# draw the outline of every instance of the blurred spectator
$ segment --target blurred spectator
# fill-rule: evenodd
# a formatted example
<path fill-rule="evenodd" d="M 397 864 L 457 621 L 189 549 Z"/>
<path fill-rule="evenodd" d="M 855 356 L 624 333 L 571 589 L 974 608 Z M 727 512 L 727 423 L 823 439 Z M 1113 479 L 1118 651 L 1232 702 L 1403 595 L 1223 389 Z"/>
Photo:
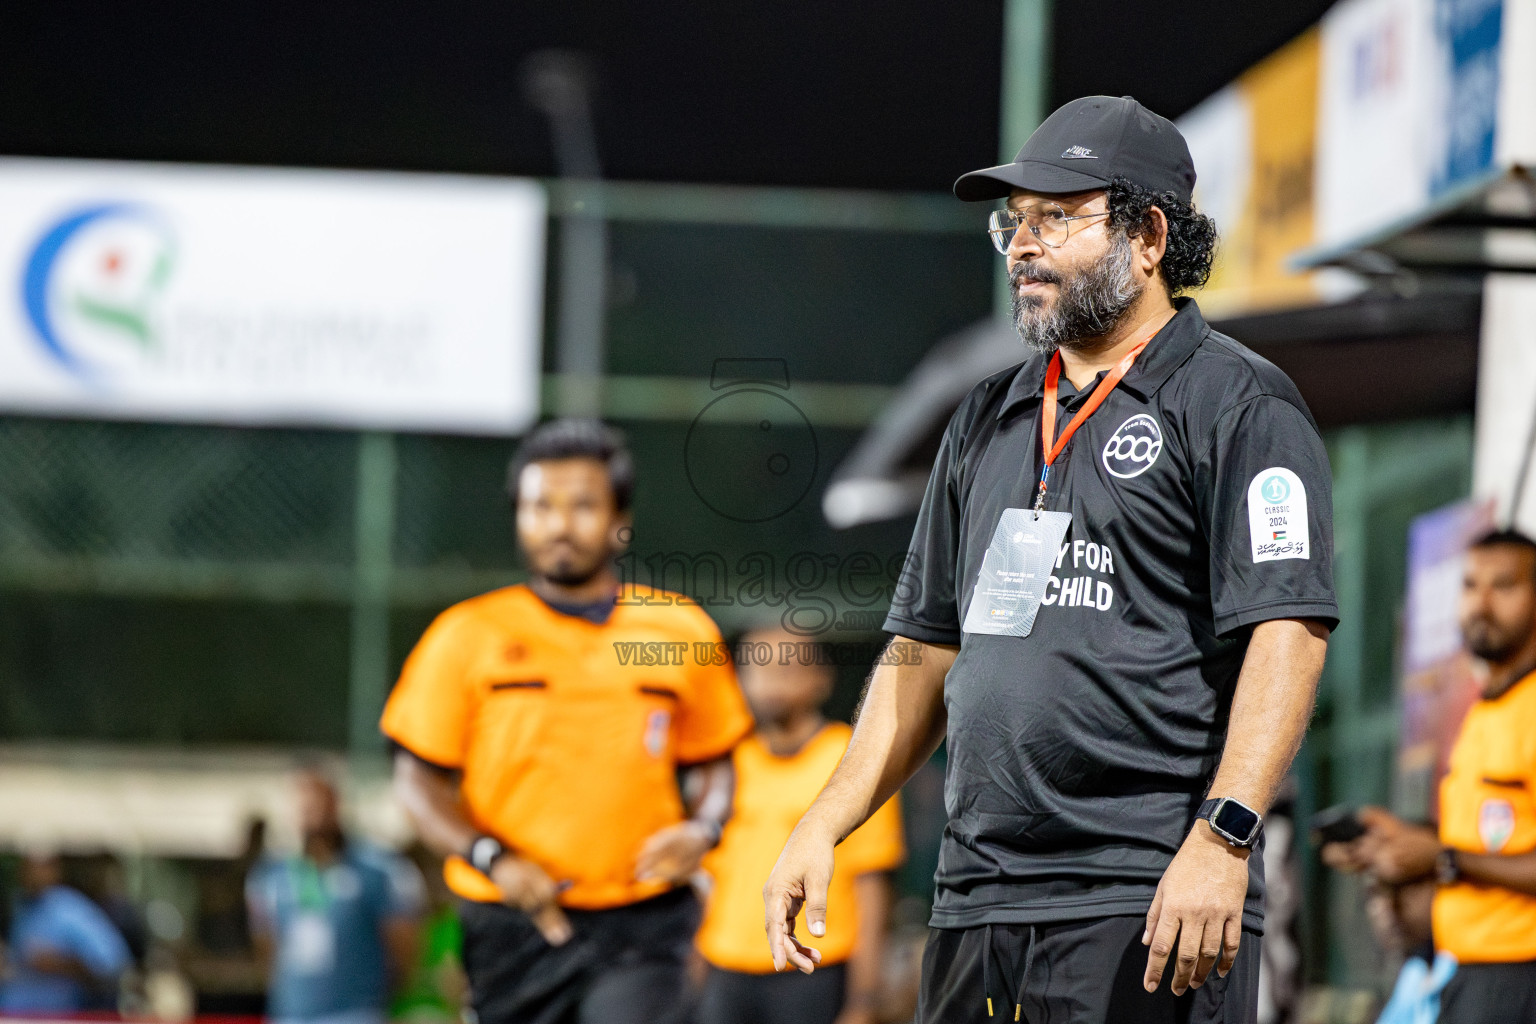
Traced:
<path fill-rule="evenodd" d="M 271 964 L 267 1015 L 272 1020 L 332 1024 L 377 1024 L 385 1020 L 392 982 L 403 980 L 414 960 L 422 886 L 414 867 L 400 857 L 346 837 L 341 827 L 338 792 L 329 777 L 312 768 L 298 775 L 296 790 L 302 850 L 296 857 L 266 859 L 253 870 L 247 889 L 254 943 L 263 960 Z"/>
<path fill-rule="evenodd" d="M 756 732 L 733 752 L 736 782 L 733 810 L 718 847 L 703 862 L 714 883 L 696 945 L 710 966 L 701 1000 L 698 1024 L 873 1024 L 881 990 L 882 960 L 891 900 L 889 873 L 900 865 L 904 852 L 898 803 L 895 797 L 838 846 L 826 914 L 837 923 L 820 945 L 823 960 L 815 974 L 777 973 L 763 935 L 762 886 L 793 827 L 816 796 L 847 748 L 852 728 L 824 719 L 820 709 L 830 696 L 835 674 L 830 664 L 820 664 L 821 646 L 780 629 L 749 634 L 745 642 L 768 646 L 775 654 L 767 666 L 746 658 L 740 670 L 741 684 L 757 722 Z"/>
<path fill-rule="evenodd" d="M 80 892 L 62 884 L 62 867 L 57 853 L 28 852 L 22 860 L 20 876 L 21 890 L 15 902 L 8 951 L 8 972 L 0 991 L 0 1011 L 19 1014 L 64 1013 L 115 1007 L 118 979 L 131 965 L 130 952 L 120 933 L 103 911 Z"/>
<path fill-rule="evenodd" d="M 129 949 L 134 964 L 141 966 L 148 948 L 148 928 L 142 911 L 129 897 L 123 863 L 119 857 L 109 852 L 102 852 L 85 859 L 78 879 L 80 890 L 101 908 L 123 937 Z"/>
<path fill-rule="evenodd" d="M 1437 883 L 1430 906 L 1434 947 L 1453 955 L 1460 965 L 1441 996 L 1439 1024 L 1476 1024 L 1536 1020 L 1536 542 L 1517 532 L 1500 531 L 1477 540 L 1468 553 L 1462 591 L 1461 622 L 1465 646 L 1488 667 L 1481 698 L 1468 713 L 1451 753 L 1449 771 L 1440 785 L 1439 829 L 1410 824 L 1379 808 L 1362 808 L 1359 816 L 1367 831 L 1357 841 L 1325 845 L 1324 861 L 1341 870 L 1370 872 L 1378 881 L 1401 892 L 1389 900 L 1400 930 L 1407 934 L 1426 932 L 1422 901 L 1410 886 L 1430 879 Z"/>

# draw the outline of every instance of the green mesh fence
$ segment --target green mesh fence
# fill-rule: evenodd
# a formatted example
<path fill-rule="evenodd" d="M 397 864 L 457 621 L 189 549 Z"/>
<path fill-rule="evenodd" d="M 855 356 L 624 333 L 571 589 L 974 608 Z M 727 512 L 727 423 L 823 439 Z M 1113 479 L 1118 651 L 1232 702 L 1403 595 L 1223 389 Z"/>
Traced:
<path fill-rule="evenodd" d="M 361 437 L 351 432 L 0 417 L 0 739 L 63 738 L 177 743 L 228 742 L 347 744 L 350 700 L 378 701 L 388 679 L 357 691 L 356 609 L 379 598 L 360 584 L 358 514 Z M 612 226 L 608 366 L 631 382 L 625 421 L 639 466 L 634 551 L 638 566 L 664 565 L 669 588 L 692 590 L 694 560 L 716 558 L 733 568 L 748 554 L 764 554 L 781 577 L 797 554 L 803 568 L 904 548 L 907 523 L 834 534 L 820 518 L 819 499 L 829 473 L 861 432 L 841 408 L 836 427 L 816 423 L 817 462 L 810 488 L 767 522 L 731 520 L 698 496 L 682 457 L 690 421 L 715 396 L 707 387 L 716 358 L 782 358 L 791 382 L 878 388 L 896 386 L 932 343 L 988 313 L 994 259 L 984 237 L 922 227 L 908 231 L 630 221 Z M 385 628 L 369 632 L 367 642 L 388 644 L 381 677 L 393 672 L 432 615 L 452 601 L 520 578 L 503 486 L 504 468 L 516 439 L 401 435 L 388 439 L 394 474 Z M 787 608 L 726 602 L 709 609 L 728 628 L 774 617 Z M 664 409 L 647 406 L 645 380 L 700 381 L 680 404 L 674 387 Z M 786 601 L 812 603 L 836 581 L 833 574 L 792 587 Z M 750 444 L 754 425 L 711 425 L 718 445 Z M 877 614 L 835 621 L 839 635 L 870 635 Z M 850 707 L 861 670 L 851 668 L 840 700 Z M 716 490 L 734 486 L 725 465 Z"/>
<path fill-rule="evenodd" d="M 49 557 L 134 559 L 291 561 L 341 565 L 350 560 L 354 439 L 346 434 L 293 431 L 270 431 L 8 418 L 0 420 L 0 550 L 7 559 Z"/>

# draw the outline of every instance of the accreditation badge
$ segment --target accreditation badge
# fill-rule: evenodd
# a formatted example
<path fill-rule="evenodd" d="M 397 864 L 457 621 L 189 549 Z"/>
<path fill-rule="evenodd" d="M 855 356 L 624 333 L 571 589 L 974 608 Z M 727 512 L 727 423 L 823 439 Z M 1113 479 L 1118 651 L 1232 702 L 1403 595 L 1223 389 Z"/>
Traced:
<path fill-rule="evenodd" d="M 1053 572 L 1060 547 L 1071 522 L 1071 513 L 1010 508 L 1002 513 L 973 590 L 963 626 L 966 633 L 1024 637 L 1030 635 L 1045 593 L 1046 582 Z"/>
<path fill-rule="evenodd" d="M 323 913 L 312 911 L 301 911 L 291 921 L 285 931 L 282 957 L 285 967 L 299 975 L 315 975 L 326 974 L 334 970 L 336 957 L 336 938 L 333 924 Z"/>

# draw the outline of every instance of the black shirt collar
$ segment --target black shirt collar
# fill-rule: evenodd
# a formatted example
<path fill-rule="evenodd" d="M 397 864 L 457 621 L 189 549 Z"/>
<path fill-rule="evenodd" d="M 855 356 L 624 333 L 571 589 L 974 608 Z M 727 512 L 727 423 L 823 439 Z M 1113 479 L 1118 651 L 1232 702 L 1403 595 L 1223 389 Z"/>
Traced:
<path fill-rule="evenodd" d="M 549 600 L 530 587 L 530 591 L 543 603 L 552 610 L 562 615 L 584 619 L 596 625 L 605 625 L 610 617 L 616 605 L 618 595 L 616 593 L 590 603 L 572 603 Z"/>
<path fill-rule="evenodd" d="M 1176 369 L 1186 361 L 1207 333 L 1208 328 L 1193 298 L 1182 297 L 1174 300 L 1176 314 L 1154 337 L 1119 384 L 1142 400 L 1150 400 Z M 996 415 L 1000 419 L 1024 405 L 1037 404 L 1043 397 L 1045 372 L 1051 356 L 1036 354 L 1025 362 L 1016 374 Z M 1061 387 L 1070 404 L 1077 397 L 1069 394 L 1068 382 L 1063 379 Z"/>

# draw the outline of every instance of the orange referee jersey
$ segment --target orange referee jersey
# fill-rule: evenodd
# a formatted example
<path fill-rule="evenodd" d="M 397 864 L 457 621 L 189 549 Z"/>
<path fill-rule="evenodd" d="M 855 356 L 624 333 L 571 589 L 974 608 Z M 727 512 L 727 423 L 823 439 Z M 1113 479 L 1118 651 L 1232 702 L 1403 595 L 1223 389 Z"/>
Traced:
<path fill-rule="evenodd" d="M 1533 672 L 1495 699 L 1477 701 L 1469 710 L 1451 753 L 1449 771 L 1440 786 L 1440 841 L 1447 846 L 1470 853 L 1523 854 L 1536 850 L 1536 676 Z M 1436 946 L 1455 955 L 1462 963 L 1497 963 L 1536 960 L 1536 897 L 1500 887 L 1464 881 L 1439 889 L 1433 902 L 1433 928 Z"/>
<path fill-rule="evenodd" d="M 737 775 L 733 812 L 717 848 L 706 857 L 704 867 L 713 878 L 713 886 L 696 942 L 701 954 L 714 966 L 744 973 L 773 973 L 773 965 L 764 934 L 762 887 L 793 827 L 824 785 L 846 749 L 853 730 L 843 723 L 829 723 L 794 755 L 778 758 L 755 735 L 739 745 L 732 757 Z M 823 965 L 847 961 L 857 940 L 855 880 L 860 874 L 894 869 L 905 857 L 898 799 L 894 797 L 836 848 L 833 880 L 828 895 L 827 936 L 811 941 L 802 912 L 795 932 L 823 953 Z"/>
<path fill-rule="evenodd" d="M 432 623 L 408 659 L 384 710 L 381 728 L 387 736 L 425 761 L 461 771 L 464 806 L 473 824 L 566 885 L 559 902 L 570 908 L 597 909 L 626 905 L 666 891 L 666 882 L 637 882 L 633 872 L 641 845 L 652 833 L 685 819 L 675 768 L 725 756 L 750 729 L 752 721 L 729 664 L 719 664 L 720 633 L 702 609 L 678 596 L 642 587 L 629 588 L 605 624 L 554 611 L 526 586 L 513 586 L 465 601 L 446 610 Z M 452 891 L 469 900 L 498 901 L 500 890 L 459 857 L 445 864 L 445 878 Z"/>

